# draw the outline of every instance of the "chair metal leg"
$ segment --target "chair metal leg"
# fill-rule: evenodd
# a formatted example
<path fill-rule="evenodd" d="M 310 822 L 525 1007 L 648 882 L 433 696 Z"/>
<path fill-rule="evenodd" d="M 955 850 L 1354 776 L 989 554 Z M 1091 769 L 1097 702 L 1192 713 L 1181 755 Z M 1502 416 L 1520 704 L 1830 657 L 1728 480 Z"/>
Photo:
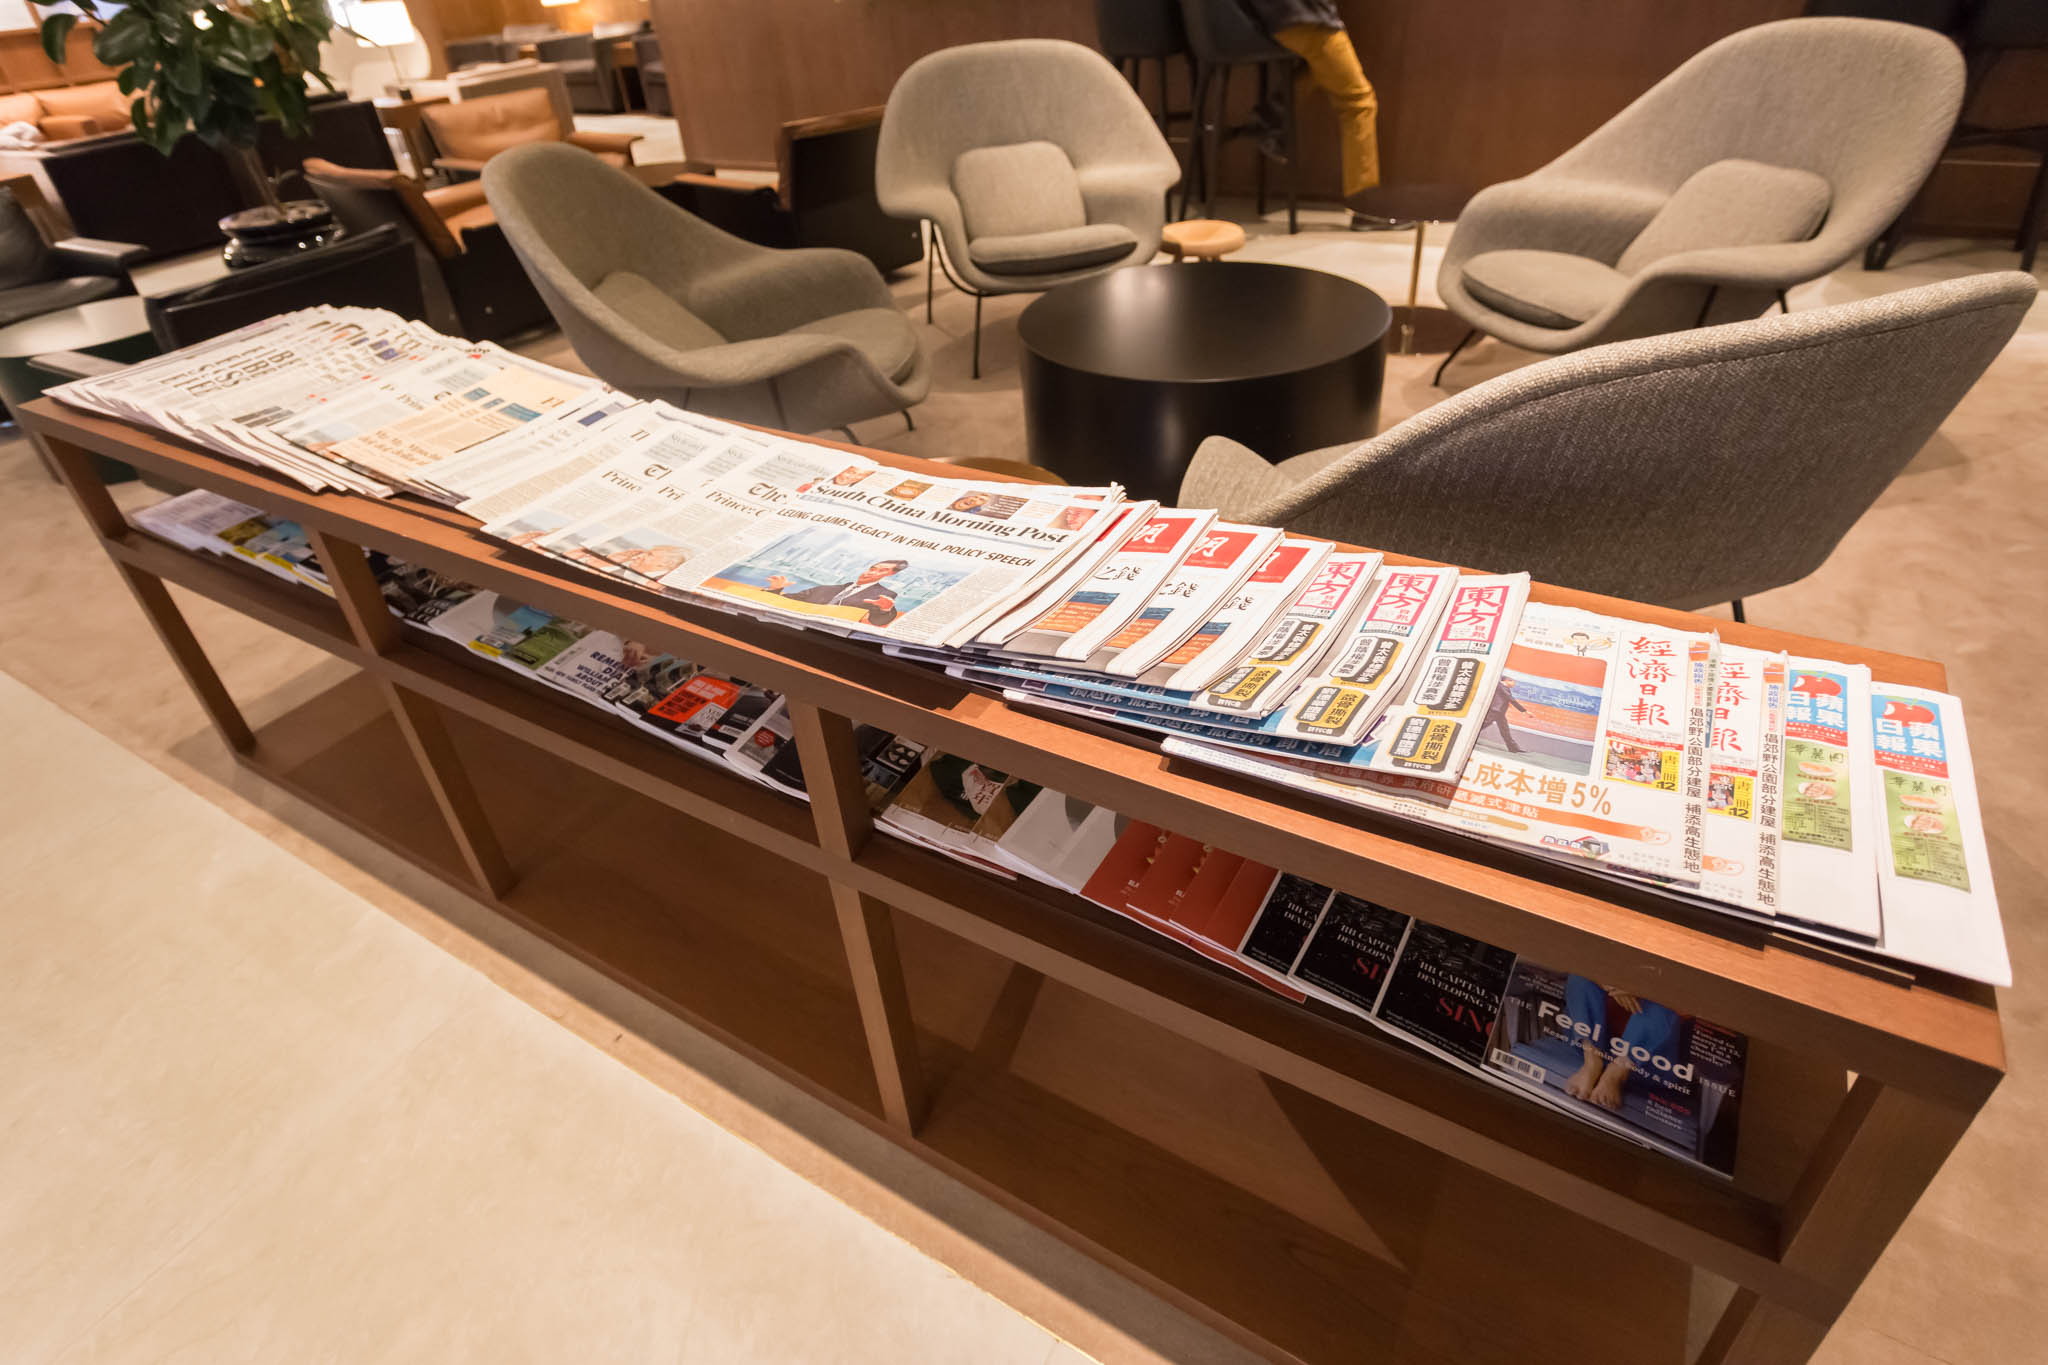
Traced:
<path fill-rule="evenodd" d="M 975 310 L 973 342 L 972 377 L 977 380 L 981 377 L 980 360 L 982 309 L 983 295 L 977 291 L 975 295 Z"/>
<path fill-rule="evenodd" d="M 1710 286 L 1694 324 L 1695 328 L 1705 325 L 1712 307 L 1718 296 L 1718 285 Z"/>
<path fill-rule="evenodd" d="M 1746 615 L 1743 600 L 1738 598 L 1731 600 L 1732 618 L 1738 623 L 1746 623 Z"/>
<path fill-rule="evenodd" d="M 927 273 L 927 325 L 933 322 L 934 279 L 937 247 L 937 234 L 935 226 L 928 221 L 925 225 Z"/>
<path fill-rule="evenodd" d="M 916 431 L 915 424 L 909 407 L 902 410 L 902 414 L 905 418 L 907 431 Z"/>
<path fill-rule="evenodd" d="M 1205 171 L 1203 189 L 1203 217 L 1213 217 L 1215 194 L 1220 175 L 1221 123 L 1228 118 L 1230 85 L 1232 69 L 1227 63 L 1214 72 L 1215 93 L 1214 98 L 1215 118 L 1208 123 L 1205 132 Z"/>
<path fill-rule="evenodd" d="M 1255 175 L 1255 216 L 1263 219 L 1267 205 L 1267 159 L 1263 147 L 1255 144 L 1254 149 Z M 1257 67 L 1256 115 L 1255 122 L 1262 122 L 1269 100 L 1271 68 L 1270 64 L 1260 63 Z"/>
<path fill-rule="evenodd" d="M 1479 333 L 1477 328 L 1470 328 L 1447 354 L 1436 370 L 1432 380 L 1432 386 L 1441 387 L 1443 376 L 1449 364 Z"/>
<path fill-rule="evenodd" d="M 1785 291 L 1781 289 L 1777 293 L 1777 302 L 1782 314 L 1789 314 L 1789 303 Z"/>
<path fill-rule="evenodd" d="M 858 440 L 853 430 L 850 425 L 842 425 L 839 429 L 845 436 L 849 444 L 858 444 Z"/>
<path fill-rule="evenodd" d="M 1186 161 L 1183 169 L 1179 212 L 1173 215 L 1176 220 L 1186 220 L 1193 198 L 1204 183 L 1204 154 L 1210 72 L 1201 63 L 1191 63 L 1191 102 Z"/>
<path fill-rule="evenodd" d="M 2048 212 L 2048 149 L 2044 149 L 2042 163 L 2038 170 L 2018 232 L 2015 244 L 2020 254 L 2019 269 L 2026 272 L 2033 271 L 2044 226 L 2044 212 Z"/>
<path fill-rule="evenodd" d="M 1288 86 L 1284 102 L 1286 128 L 1288 228 L 1290 235 L 1298 233 L 1298 205 L 1299 157 L 1297 106 L 1298 84 L 1290 67 L 1288 73 Z"/>

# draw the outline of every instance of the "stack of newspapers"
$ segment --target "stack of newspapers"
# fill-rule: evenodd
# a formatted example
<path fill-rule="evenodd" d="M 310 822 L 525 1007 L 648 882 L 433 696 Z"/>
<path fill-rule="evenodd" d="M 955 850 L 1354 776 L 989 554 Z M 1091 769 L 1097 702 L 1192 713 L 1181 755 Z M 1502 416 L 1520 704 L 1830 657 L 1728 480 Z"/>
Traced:
<path fill-rule="evenodd" d="M 1864 666 L 1741 648 L 1702 634 L 1529 601 L 1529 577 L 1387 563 L 1379 554 L 1096 489 L 950 478 L 626 397 L 589 379 L 368 310 L 321 308 L 288 315 L 52 393 L 72 405 L 156 427 L 313 488 L 426 498 L 471 516 L 485 535 L 650 593 L 863 641 L 1029 706 L 1154 734 L 1169 755 L 1637 883 L 1704 908 L 2000 985 L 2010 978 L 1960 703 L 1949 695 L 1874 683 Z M 318 587 L 324 578 L 290 525 L 265 547 Z M 766 753 L 785 783 L 796 767 L 773 730 L 741 754 Z"/>

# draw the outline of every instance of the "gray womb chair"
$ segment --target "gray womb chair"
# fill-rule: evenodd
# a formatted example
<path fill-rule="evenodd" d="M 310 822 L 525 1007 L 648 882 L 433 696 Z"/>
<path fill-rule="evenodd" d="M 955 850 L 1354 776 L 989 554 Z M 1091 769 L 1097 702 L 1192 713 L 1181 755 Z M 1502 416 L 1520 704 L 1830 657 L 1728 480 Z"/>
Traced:
<path fill-rule="evenodd" d="M 629 393 L 708 413 L 804 433 L 908 409 L 929 392 L 930 368 L 909 321 L 897 310 L 877 268 L 854 252 L 828 248 L 778 250 L 757 246 L 707 224 L 587 152 L 553 141 L 509 148 L 487 161 L 481 178 L 495 217 L 558 324 L 592 373 Z"/>
<path fill-rule="evenodd" d="M 1458 222 L 1441 264 L 1437 287 L 1445 305 L 1475 329 L 1521 347 L 1551 353 L 1758 315 L 1789 287 L 1828 273 L 1863 250 L 1909 202 L 1942 151 L 1961 104 L 1965 66 L 1953 42 L 1926 28 L 1850 18 L 1798 18 L 1745 29 L 1704 49 L 1575 147 L 1527 177 L 1490 187 L 1473 198 Z"/>
<path fill-rule="evenodd" d="M 956 285 L 976 298 L 973 373 L 979 378 L 980 300 L 991 294 L 1041 291 L 1128 264 L 1147 263 L 1157 251 L 1165 215 L 1165 192 L 1181 176 L 1177 159 L 1136 93 L 1101 54 L 1074 43 L 1046 38 L 968 44 L 931 53 L 912 64 L 894 86 L 886 106 L 876 155 L 875 192 L 885 213 L 932 224 L 936 243 L 932 254 Z M 927 314 L 932 306 L 929 258 Z"/>
<path fill-rule="evenodd" d="M 2015 330 L 2037 291 L 2031 275 L 2002 272 L 1916 288 L 1861 302 L 1614 344 L 1542 362 L 1476 386 L 1357 446 L 1312 452 L 1272 465 L 1236 442 L 1212 436 L 1198 451 L 1179 492 L 1183 505 L 1218 508 L 1232 518 L 1495 571 L 1527 570 L 1543 581 L 1684 608 L 1742 599 L 1811 573 L 1940 425 Z"/>

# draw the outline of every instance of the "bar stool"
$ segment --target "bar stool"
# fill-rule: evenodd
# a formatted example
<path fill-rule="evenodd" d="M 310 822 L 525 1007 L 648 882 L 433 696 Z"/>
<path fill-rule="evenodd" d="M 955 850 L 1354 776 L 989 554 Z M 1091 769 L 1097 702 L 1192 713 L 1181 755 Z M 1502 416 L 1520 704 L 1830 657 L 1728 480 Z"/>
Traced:
<path fill-rule="evenodd" d="M 1140 93 L 1145 62 L 1156 62 L 1158 73 L 1158 105 L 1155 118 L 1163 135 L 1172 140 L 1171 124 L 1181 119 L 1192 119 L 1192 111 L 1168 108 L 1168 75 L 1171 58 L 1190 56 L 1178 0 L 1095 0 L 1099 48 Z"/>
<path fill-rule="evenodd" d="M 1195 219 L 1167 224 L 1162 231 L 1161 249 L 1178 262 L 1214 261 L 1245 246 L 1246 235 L 1241 225 L 1223 220 Z"/>
<path fill-rule="evenodd" d="M 1297 81 L 1307 64 L 1272 39 L 1234 0 L 1181 0 L 1181 10 L 1193 63 L 1196 153 L 1190 175 L 1184 178 L 1180 218 L 1186 218 L 1195 183 L 1199 181 L 1204 214 L 1212 210 L 1221 144 L 1264 131 L 1258 123 L 1227 124 L 1230 76 L 1234 67 L 1251 65 L 1257 72 L 1257 108 L 1267 105 L 1274 78 L 1280 80 L 1280 137 L 1286 150 L 1280 160 L 1288 168 L 1286 189 L 1289 233 L 1298 231 L 1297 203 L 1299 159 L 1295 96 Z M 1257 213 L 1264 215 L 1267 195 L 1267 153 L 1260 147 L 1256 157 Z"/>
<path fill-rule="evenodd" d="M 1962 113 L 1950 137 L 1947 151 L 1976 147 L 2014 148 L 2031 152 L 2040 160 L 2015 236 L 2014 247 L 2020 254 L 2019 269 L 2033 270 L 2048 208 L 2048 123 L 2020 126 L 1997 126 L 1975 122 L 1971 116 L 1994 71 L 2007 54 L 2048 47 L 2048 5 L 2041 0 L 1981 0 L 1973 9 L 1960 4 L 1928 4 L 1929 15 L 1909 17 L 1949 34 L 1961 45 L 1968 65 Z M 1911 205 L 1865 250 L 1865 269 L 1881 270 L 1908 231 Z"/>

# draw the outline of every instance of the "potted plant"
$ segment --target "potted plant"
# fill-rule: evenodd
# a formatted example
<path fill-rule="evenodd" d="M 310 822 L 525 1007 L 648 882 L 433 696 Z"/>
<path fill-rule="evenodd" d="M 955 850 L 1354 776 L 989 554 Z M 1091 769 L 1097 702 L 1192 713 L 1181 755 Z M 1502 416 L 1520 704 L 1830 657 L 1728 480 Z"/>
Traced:
<path fill-rule="evenodd" d="M 70 0 L 78 12 L 49 13 L 41 21 L 41 43 L 52 61 L 63 62 L 69 36 L 82 16 L 101 23 L 91 42 L 94 57 L 115 71 L 119 91 L 132 98 L 129 111 L 134 133 L 164 156 L 189 132 L 220 152 L 260 206 L 222 220 L 229 264 L 244 264 L 289 250 L 335 235 L 331 217 L 318 201 L 282 201 L 257 149 L 261 122 L 274 119 L 287 137 L 302 138 L 310 133 L 307 78 L 335 88 L 320 66 L 320 50 L 334 26 L 324 0 L 241 0 L 193 5 L 190 0 L 131 0 L 103 19 L 111 0 Z"/>

